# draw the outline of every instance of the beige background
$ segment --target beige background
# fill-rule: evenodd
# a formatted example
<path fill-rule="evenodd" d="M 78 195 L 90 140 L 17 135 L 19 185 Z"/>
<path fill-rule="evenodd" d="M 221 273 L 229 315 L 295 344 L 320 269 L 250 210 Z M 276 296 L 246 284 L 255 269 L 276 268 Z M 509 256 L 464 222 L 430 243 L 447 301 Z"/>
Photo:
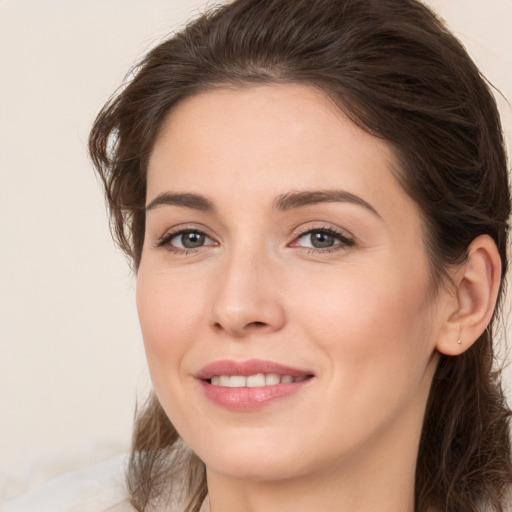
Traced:
<path fill-rule="evenodd" d="M 201 0 L 51 0 L 0 0 L 0 418 L 0 500 L 13 495 L 55 474 L 128 449 L 135 394 L 145 395 L 149 387 L 134 303 L 134 283 L 124 259 L 110 242 L 101 192 L 85 153 L 88 130 L 97 111 L 119 84 L 132 63 L 173 28 L 180 25 L 206 3 Z M 512 101 L 512 0 L 430 0 L 430 4 L 448 21 L 489 79 Z M 509 149 L 512 145 L 512 108 L 499 96 Z"/>

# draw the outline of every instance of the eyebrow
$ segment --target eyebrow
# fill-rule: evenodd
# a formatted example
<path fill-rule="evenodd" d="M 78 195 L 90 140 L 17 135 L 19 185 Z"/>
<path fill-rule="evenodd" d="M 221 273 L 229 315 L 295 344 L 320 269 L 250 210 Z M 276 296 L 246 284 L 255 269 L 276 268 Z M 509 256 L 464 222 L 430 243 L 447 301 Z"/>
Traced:
<path fill-rule="evenodd" d="M 216 210 L 212 202 L 203 196 L 198 194 L 188 193 L 172 193 L 166 192 L 159 195 L 148 204 L 145 209 L 147 211 L 151 210 L 161 205 L 177 206 L 189 208 L 207 212 L 212 212 Z"/>
<path fill-rule="evenodd" d="M 276 198 L 273 204 L 273 208 L 279 210 L 284 211 L 325 202 L 345 202 L 355 204 L 363 207 L 378 217 L 381 217 L 375 208 L 362 198 L 345 190 L 336 189 L 334 190 L 304 191 L 286 193 Z"/>
<path fill-rule="evenodd" d="M 347 191 L 337 189 L 333 190 L 305 191 L 292 192 L 280 195 L 273 202 L 273 209 L 281 211 L 285 211 L 326 202 L 345 202 L 355 204 L 365 208 L 375 215 L 380 218 L 380 216 L 373 206 L 360 197 Z M 206 212 L 215 212 L 215 206 L 210 200 L 201 195 L 193 193 L 174 193 L 166 192 L 160 194 L 145 207 L 145 211 L 150 211 L 161 205 L 177 206 L 184 207 Z"/>

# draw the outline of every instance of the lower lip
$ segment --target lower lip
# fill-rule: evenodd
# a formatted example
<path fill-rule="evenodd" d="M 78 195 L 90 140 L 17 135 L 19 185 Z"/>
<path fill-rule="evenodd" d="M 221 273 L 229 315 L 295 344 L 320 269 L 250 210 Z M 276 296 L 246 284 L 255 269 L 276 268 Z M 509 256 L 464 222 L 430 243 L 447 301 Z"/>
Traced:
<path fill-rule="evenodd" d="M 237 411 L 248 411 L 261 408 L 275 401 L 292 395 L 297 393 L 310 383 L 311 377 L 302 381 L 291 383 L 284 383 L 261 387 L 246 387 L 234 388 L 222 386 L 215 386 L 206 381 L 201 381 L 202 388 L 207 398 L 216 404 L 227 409 Z"/>

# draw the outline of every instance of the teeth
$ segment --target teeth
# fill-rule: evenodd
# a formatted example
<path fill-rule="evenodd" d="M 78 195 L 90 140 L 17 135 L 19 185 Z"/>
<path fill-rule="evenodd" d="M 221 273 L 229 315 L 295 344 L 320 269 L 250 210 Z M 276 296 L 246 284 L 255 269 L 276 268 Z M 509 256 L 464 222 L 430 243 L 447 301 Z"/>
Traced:
<path fill-rule="evenodd" d="M 263 374 L 258 374 L 256 375 L 248 376 L 246 379 L 246 383 L 247 387 L 260 387 L 265 385 L 265 375 Z"/>
<path fill-rule="evenodd" d="M 282 383 L 289 383 L 300 382 L 306 379 L 306 376 L 296 377 L 289 375 L 281 375 L 273 373 L 268 374 L 259 374 L 248 376 L 232 375 L 234 376 L 213 376 L 211 379 L 211 384 L 215 386 L 219 386 L 235 388 L 246 387 L 259 387 L 275 385 Z"/>
<path fill-rule="evenodd" d="M 219 385 L 222 386 L 226 386 L 230 387 L 230 377 L 228 376 L 220 376 L 219 379 L 220 380 Z"/>
<path fill-rule="evenodd" d="M 276 385 L 280 383 L 280 375 L 272 373 L 271 374 L 267 374 L 265 377 L 265 384 L 268 385 Z"/>
<path fill-rule="evenodd" d="M 243 376 L 231 376 L 230 379 L 229 386 L 233 388 L 247 387 L 247 377 Z"/>

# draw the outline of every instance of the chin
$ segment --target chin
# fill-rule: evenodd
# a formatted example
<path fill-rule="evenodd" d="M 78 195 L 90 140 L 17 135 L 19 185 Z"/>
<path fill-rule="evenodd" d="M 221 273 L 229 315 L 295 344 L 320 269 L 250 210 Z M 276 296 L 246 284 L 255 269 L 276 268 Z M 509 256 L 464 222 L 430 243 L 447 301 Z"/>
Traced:
<path fill-rule="evenodd" d="M 270 481 L 285 480 L 305 474 L 315 466 L 320 465 L 308 460 L 307 455 L 308 450 L 302 444 L 299 435 L 287 433 L 286 439 L 277 435 L 274 439 L 264 438 L 256 439 L 255 436 L 246 433 L 239 436 L 227 436 L 215 439 L 211 437 L 202 445 L 192 442 L 191 445 L 197 454 L 206 465 L 209 472 L 213 472 L 235 479 L 255 481 Z M 316 449 L 311 451 L 316 453 Z"/>
<path fill-rule="evenodd" d="M 298 476 L 303 472 L 297 462 L 297 458 L 289 458 L 278 455 L 260 454 L 242 454 L 230 456 L 224 454 L 222 458 L 218 459 L 214 458 L 205 461 L 206 466 L 208 471 L 218 473 L 230 478 L 249 481 L 273 481 L 286 480 Z"/>

